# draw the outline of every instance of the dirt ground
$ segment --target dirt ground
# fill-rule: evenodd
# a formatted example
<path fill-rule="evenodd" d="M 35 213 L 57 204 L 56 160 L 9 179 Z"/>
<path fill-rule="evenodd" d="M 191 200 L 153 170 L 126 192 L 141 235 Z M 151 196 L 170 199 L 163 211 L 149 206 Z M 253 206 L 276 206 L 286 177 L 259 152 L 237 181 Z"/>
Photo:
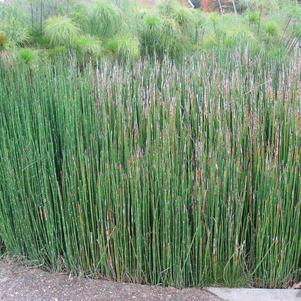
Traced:
<path fill-rule="evenodd" d="M 96 300 L 99 301 L 127 301 L 131 300 L 144 301 L 203 301 L 220 301 L 220 299 L 205 290 L 197 289 L 184 289 L 180 290 L 173 288 L 165 288 L 154 286 L 148 286 L 132 284 L 118 283 L 102 280 L 95 280 L 76 277 L 70 277 L 65 274 L 53 273 L 49 273 L 36 268 L 25 267 L 15 262 L 6 259 L 0 261 L 0 300 L 11 301 L 35 301 L 39 300 L 48 301 L 72 301 Z"/>

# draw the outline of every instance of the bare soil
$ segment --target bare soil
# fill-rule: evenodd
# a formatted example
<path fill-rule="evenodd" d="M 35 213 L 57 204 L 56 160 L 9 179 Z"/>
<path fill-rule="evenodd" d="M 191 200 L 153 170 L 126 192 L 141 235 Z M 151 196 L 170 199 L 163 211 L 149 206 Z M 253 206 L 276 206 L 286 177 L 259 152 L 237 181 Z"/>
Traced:
<path fill-rule="evenodd" d="M 157 286 L 149 286 L 133 284 L 119 283 L 103 280 L 95 280 L 78 277 L 72 277 L 65 274 L 57 273 L 49 273 L 36 268 L 27 267 L 13 261 L 5 259 L 0 261 L 0 300 L 11 301 L 35 301 L 39 300 L 48 301 L 59 301 L 63 300 L 82 301 L 86 300 L 109 301 L 127 301 L 131 300 L 144 301 L 203 301 L 218 301 L 222 300 L 202 289 L 185 289 L 165 288 Z"/>

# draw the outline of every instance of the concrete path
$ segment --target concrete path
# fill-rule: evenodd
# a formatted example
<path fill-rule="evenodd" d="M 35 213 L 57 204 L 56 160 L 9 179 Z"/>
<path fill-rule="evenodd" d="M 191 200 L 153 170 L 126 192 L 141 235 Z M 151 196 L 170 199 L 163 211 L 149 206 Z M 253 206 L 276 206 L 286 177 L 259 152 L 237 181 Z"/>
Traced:
<path fill-rule="evenodd" d="M 226 301 L 301 301 L 301 289 L 240 289 L 218 288 L 208 288 L 208 291 L 212 293 Z"/>
<path fill-rule="evenodd" d="M 25 267 L 15 263 L 7 261 L 0 261 L 0 301 L 82 301 L 86 300 L 99 301 L 176 301 L 221 301 L 221 299 L 204 290 L 198 289 L 186 289 L 180 290 L 173 288 L 165 288 L 154 286 L 147 286 L 131 284 L 118 283 L 102 280 L 94 280 L 75 277 L 70 278 L 68 275 L 55 273 L 48 273 L 39 269 Z"/>

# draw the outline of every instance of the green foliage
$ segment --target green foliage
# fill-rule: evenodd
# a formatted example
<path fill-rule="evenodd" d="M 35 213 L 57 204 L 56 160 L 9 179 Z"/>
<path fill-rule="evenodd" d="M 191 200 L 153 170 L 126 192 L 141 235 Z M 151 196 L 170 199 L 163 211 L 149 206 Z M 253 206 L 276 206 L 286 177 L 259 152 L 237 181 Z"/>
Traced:
<path fill-rule="evenodd" d="M 99 57 L 103 54 L 103 48 L 101 42 L 95 38 L 89 35 L 81 35 L 74 39 L 73 43 L 73 47 L 77 50 L 80 55 L 81 56 L 98 58 Z"/>
<path fill-rule="evenodd" d="M 0 32 L 0 50 L 4 48 L 8 41 L 8 39 L 4 32 Z"/>
<path fill-rule="evenodd" d="M 165 56 L 179 62 L 201 50 L 219 52 L 245 48 L 249 50 L 258 49 L 261 44 L 265 48 L 275 47 L 293 49 L 298 46 L 300 35 L 301 10 L 300 5 L 289 4 L 289 1 L 274 0 L 269 2 L 264 0 L 241 0 L 239 4 L 247 10 L 241 15 L 212 13 L 208 14 L 179 5 L 179 2 L 174 0 L 162 1 L 155 8 L 139 10 L 132 1 L 118 1 L 94 0 L 86 4 L 76 0 L 63 0 L 59 6 L 51 0 L 44 1 L 32 0 L 28 6 L 10 5 L 0 12 L 0 32 L 4 33 L 7 38 L 5 45 L 6 50 L 16 46 L 46 49 L 58 47 L 68 48 L 69 52 L 75 51 L 79 56 L 100 57 L 103 53 L 101 45 L 107 45 L 107 55 L 117 57 L 116 52 L 132 53 L 131 57 L 137 58 L 136 53 L 140 53 L 142 57 L 155 57 L 162 60 Z M 270 51 L 265 51 L 268 56 Z"/>
<path fill-rule="evenodd" d="M 161 59 L 165 56 L 169 56 L 173 59 L 177 60 L 182 58 L 184 54 L 185 50 L 185 46 L 187 46 L 189 42 L 187 39 L 185 42 L 185 37 L 182 33 L 179 24 L 173 19 L 169 17 L 159 17 L 155 15 L 146 15 L 139 29 L 139 37 L 143 55 L 154 56 Z"/>
<path fill-rule="evenodd" d="M 6 37 L 7 38 L 6 43 L 10 45 L 11 46 L 21 46 L 27 43 L 30 37 L 28 28 L 21 22 L 19 20 L 15 19 L 11 18 L 13 19 L 1 20 L 0 21 L 0 30 Z"/>
<path fill-rule="evenodd" d="M 59 47 L 54 47 L 48 50 L 48 54 L 49 58 L 54 60 L 57 61 L 57 59 L 61 59 L 69 56 L 71 50 L 64 46 L 57 46 Z"/>
<path fill-rule="evenodd" d="M 179 7 L 177 0 L 162 0 L 159 2 L 158 9 L 159 13 L 164 16 L 169 16 L 170 18 L 172 14 L 173 15 Z"/>
<path fill-rule="evenodd" d="M 173 18 L 177 23 L 180 27 L 185 28 L 189 27 L 192 24 L 194 16 L 191 9 L 189 9 L 181 6 L 177 9 L 176 9 L 172 16 Z"/>
<path fill-rule="evenodd" d="M 96 0 L 93 6 L 90 14 L 89 25 L 89 30 L 90 34 L 94 35 L 100 38 L 110 38 L 116 34 L 121 28 L 122 15 L 120 9 L 115 5 L 105 0 Z"/>
<path fill-rule="evenodd" d="M 87 6 L 85 5 L 79 5 L 76 10 L 72 11 L 71 16 L 72 20 L 79 26 L 82 32 L 89 32 L 90 28 L 89 27 L 90 18 L 89 17 L 89 10 Z"/>
<path fill-rule="evenodd" d="M 265 30 L 267 34 L 271 37 L 276 37 L 278 34 L 278 30 L 277 25 L 273 22 L 268 22 L 266 25 Z"/>
<path fill-rule="evenodd" d="M 208 34 L 204 35 L 199 43 L 199 47 L 203 50 L 213 50 L 217 48 L 219 43 L 219 42 L 215 36 L 216 35 L 211 34 Z"/>
<path fill-rule="evenodd" d="M 50 42 L 49 38 L 44 35 L 42 35 L 38 32 L 33 33 L 32 31 L 30 42 L 30 44 L 33 48 L 34 47 L 42 49 L 47 49 L 51 46 L 52 46 L 51 42 Z"/>
<path fill-rule="evenodd" d="M 300 21 L 301 19 L 301 6 L 297 4 L 295 5 L 290 5 L 285 8 L 285 10 L 284 10 L 289 17 L 296 19 Z"/>
<path fill-rule="evenodd" d="M 300 28 L 299 24 L 294 24 L 291 29 L 291 32 L 294 38 L 297 38 L 300 42 L 301 40 L 301 26 Z"/>
<path fill-rule="evenodd" d="M 107 52 L 112 56 L 122 62 L 129 60 L 133 60 L 138 58 L 139 54 L 139 42 L 137 38 L 133 36 L 123 35 L 121 36 L 117 36 L 107 41 L 105 47 Z"/>
<path fill-rule="evenodd" d="M 77 65 L 75 58 L 55 61 L 55 64 L 37 64 L 34 70 L 26 64 L 19 64 L 17 69 L 0 69 L 0 224 L 1 240 L 8 254 L 21 256 L 55 270 L 125 281 L 178 286 L 202 286 L 215 285 L 234 286 L 285 287 L 300 279 L 301 230 L 300 79 L 296 72 L 300 71 L 301 53 L 293 50 L 287 62 L 278 54 L 271 59 L 264 55 L 257 56 L 255 61 L 246 48 L 226 52 L 218 48 L 215 52 L 202 54 L 186 60 L 180 67 L 168 58 L 157 62 L 147 60 L 113 65 L 111 60 Z M 111 48 L 118 50 L 121 38 L 116 38 Z"/>
<path fill-rule="evenodd" d="M 97 0 L 85 5 L 74 0 L 62 0 L 59 7 L 52 1 L 31 0 L 29 6 L 6 5 L 0 14 L 0 251 L 34 260 L 55 270 L 98 276 L 116 280 L 176 286 L 239 285 L 244 286 L 287 287 L 291 282 L 300 280 L 301 228 L 300 144 L 301 140 L 300 107 L 300 71 L 301 5 L 287 5 L 288 1 L 241 0 L 239 6 L 247 11 L 241 15 L 206 14 L 180 6 L 175 0 L 163 1 L 154 9 L 138 10 L 128 1 L 113 1 Z"/>
<path fill-rule="evenodd" d="M 162 22 L 160 18 L 158 16 L 154 15 L 145 15 L 143 19 L 142 23 L 139 28 L 139 37 L 143 55 L 155 55 L 155 54 L 160 46 L 160 41 Z"/>
<path fill-rule="evenodd" d="M 44 29 L 45 22 L 48 18 L 58 16 L 69 16 L 78 11 L 82 5 L 84 1 L 78 0 L 26 0 L 16 1 L 12 0 L 15 2 L 19 2 L 22 10 L 26 12 L 28 21 L 30 24 L 32 33 L 33 31 L 41 35 L 43 33 Z"/>
<path fill-rule="evenodd" d="M 185 7 L 181 5 L 175 1 L 165 1 L 160 4 L 158 9 L 160 16 L 163 20 L 173 20 L 177 24 L 178 28 L 177 30 L 180 35 L 185 36 L 185 43 L 189 43 L 196 39 L 196 32 L 199 26 L 201 26 L 199 21 L 201 20 L 199 11 L 195 11 L 190 8 Z"/>
<path fill-rule="evenodd" d="M 203 34 L 199 38 L 197 42 L 197 49 L 204 51 L 209 51 L 213 52 L 217 51 L 226 53 L 230 50 L 232 51 L 236 49 L 243 49 L 254 50 L 259 47 L 259 35 L 254 33 L 253 28 L 248 27 L 248 20 L 241 16 L 228 15 L 222 16 L 216 14 L 212 14 L 208 17 L 206 16 L 202 16 L 203 23 L 202 24 L 202 30 Z"/>
<path fill-rule="evenodd" d="M 248 18 L 249 24 L 256 25 L 260 24 L 260 21 L 261 17 L 259 12 L 251 12 L 248 14 Z"/>
<path fill-rule="evenodd" d="M 26 19 L 27 19 L 26 15 L 21 8 L 17 5 L 0 5 L 0 31 L 7 37 L 6 44 L 7 48 L 18 46 L 24 46 L 28 41 L 30 36 L 29 32 L 29 28 Z"/>
<path fill-rule="evenodd" d="M 226 47 L 235 49 L 235 47 L 239 46 L 243 48 L 247 48 L 252 49 L 259 47 L 259 43 L 254 33 L 248 30 L 246 30 L 242 28 L 237 28 L 237 30 L 230 32 L 226 33 L 224 40 L 224 44 Z"/>
<path fill-rule="evenodd" d="M 146 15 L 144 19 L 144 21 L 145 25 L 151 28 L 157 27 L 161 24 L 161 20 L 159 16 L 153 15 Z"/>
<path fill-rule="evenodd" d="M 73 22 L 73 20 L 68 17 L 64 16 L 60 16 L 58 17 L 52 17 L 48 19 L 47 18 L 45 29 L 45 35 L 53 46 L 65 46 L 67 47 L 71 45 L 80 32 L 80 30 L 77 25 Z"/>
<path fill-rule="evenodd" d="M 33 63 L 36 58 L 36 54 L 35 54 L 34 50 L 33 50 L 29 48 L 23 48 L 18 51 L 18 59 L 23 62 L 27 64 L 29 64 Z"/>
<path fill-rule="evenodd" d="M 167 55 L 171 58 L 176 60 L 180 59 L 184 56 L 185 50 L 185 48 L 188 44 L 188 42 L 182 34 L 181 30 L 179 26 L 175 21 L 175 20 L 171 18 L 165 17 L 162 21 L 162 29 L 160 38 L 161 48 L 164 55 L 166 54 Z"/>

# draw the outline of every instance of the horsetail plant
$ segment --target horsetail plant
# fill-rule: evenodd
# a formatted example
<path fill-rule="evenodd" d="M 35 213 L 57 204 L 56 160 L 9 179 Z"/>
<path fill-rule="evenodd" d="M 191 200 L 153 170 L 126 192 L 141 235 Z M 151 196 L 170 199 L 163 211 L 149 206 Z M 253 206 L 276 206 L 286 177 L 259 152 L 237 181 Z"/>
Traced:
<path fill-rule="evenodd" d="M 265 56 L 258 56 L 256 64 L 245 50 L 229 53 L 202 54 L 184 61 L 180 67 L 165 58 L 159 62 L 144 60 L 118 65 L 104 60 L 100 63 L 77 64 L 76 60 L 33 66 L 23 64 L 11 69 L 0 68 L 0 236 L 7 253 L 37 261 L 54 270 L 61 270 L 124 281 L 180 286 L 229 285 L 253 285 L 271 287 L 285 287 L 293 281 L 300 280 L 301 246 L 301 195 L 300 176 L 301 122 L 301 59 L 299 50 L 294 52 L 290 61 L 270 60 Z"/>

